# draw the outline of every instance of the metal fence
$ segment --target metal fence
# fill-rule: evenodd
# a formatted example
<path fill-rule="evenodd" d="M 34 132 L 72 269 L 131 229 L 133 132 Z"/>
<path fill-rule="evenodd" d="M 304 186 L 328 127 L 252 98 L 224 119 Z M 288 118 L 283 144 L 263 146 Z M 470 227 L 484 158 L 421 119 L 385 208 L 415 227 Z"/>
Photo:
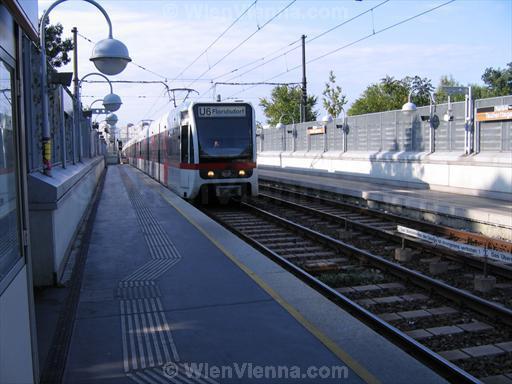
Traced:
<path fill-rule="evenodd" d="M 91 119 L 79 115 L 80 120 L 79 129 L 76 128 L 75 121 L 76 115 L 73 105 L 74 99 L 67 87 L 57 84 L 49 84 L 49 118 L 52 147 L 52 167 L 65 167 L 69 164 L 75 164 L 83 158 L 89 158 L 104 154 L 105 146 L 96 130 L 92 129 Z M 28 39 L 24 38 L 23 48 L 27 54 L 23 67 L 23 77 L 32 81 L 26 83 L 26 88 L 24 92 L 27 150 L 27 164 L 29 173 L 43 169 L 42 156 L 42 123 L 40 55 L 38 49 Z"/>
<path fill-rule="evenodd" d="M 309 122 L 287 126 L 283 129 L 271 128 L 261 130 L 257 136 L 259 152 L 276 151 L 320 152 L 329 151 L 339 151 L 394 152 L 398 151 L 421 152 L 430 150 L 430 122 L 421 120 L 421 116 L 429 115 L 429 106 L 418 108 L 414 116 L 407 116 L 400 110 L 396 110 L 348 117 L 345 122 L 341 119 L 337 119 L 332 123 L 326 124 L 326 134 L 308 135 L 307 127 L 324 125 L 320 122 Z M 435 113 L 441 120 L 439 126 L 433 130 L 432 151 L 464 153 L 466 135 L 465 102 L 451 103 L 453 121 L 444 121 L 443 117 L 448 109 L 448 104 L 440 104 L 435 107 Z M 476 122 L 468 128 L 474 133 L 471 144 L 474 152 L 512 152 L 512 121 L 498 121 L 496 122 Z M 474 105 L 475 110 L 481 107 L 512 104 L 512 95 L 494 98 L 475 100 Z M 346 125 L 345 131 L 335 126 Z"/>

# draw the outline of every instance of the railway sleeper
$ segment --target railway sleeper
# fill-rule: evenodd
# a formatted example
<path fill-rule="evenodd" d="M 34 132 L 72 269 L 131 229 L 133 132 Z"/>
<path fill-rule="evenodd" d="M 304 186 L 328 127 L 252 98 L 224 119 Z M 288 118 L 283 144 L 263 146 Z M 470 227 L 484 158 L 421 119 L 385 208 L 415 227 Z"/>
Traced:
<path fill-rule="evenodd" d="M 459 314 L 459 311 L 451 307 L 444 306 L 440 307 L 405 311 L 391 312 L 386 312 L 377 314 L 381 319 L 388 322 L 392 322 L 404 320 L 410 320 L 428 317 L 444 317 L 453 316 Z"/>
<path fill-rule="evenodd" d="M 320 252 L 324 249 L 323 248 L 312 245 L 307 246 L 285 247 L 278 249 L 272 246 L 268 247 L 272 249 L 275 251 L 275 252 L 285 257 L 287 257 L 290 255 L 300 255 L 305 254 L 312 255 L 316 253 Z"/>
<path fill-rule="evenodd" d="M 283 256 L 287 259 L 291 261 L 310 258 L 312 259 L 316 259 L 325 258 L 325 259 L 329 258 L 333 258 L 337 255 L 333 252 L 313 252 L 315 253 L 311 253 L 303 254 L 297 253 L 290 255 Z"/>
<path fill-rule="evenodd" d="M 256 233 L 251 235 L 252 238 L 256 239 L 260 238 L 271 239 L 294 239 L 295 237 L 289 235 L 289 233 L 281 231 L 282 232 L 276 231 L 267 234 L 263 233 Z"/>
<path fill-rule="evenodd" d="M 242 232 L 247 233 L 250 237 L 252 234 L 265 233 L 277 233 L 278 231 L 282 231 L 282 229 L 276 226 L 270 225 L 268 223 L 262 224 L 262 228 L 260 228 L 248 229 Z M 280 232 L 278 233 L 285 234 L 286 234 L 286 232 Z M 229 224 L 229 223 L 230 222 L 226 223 Z"/>
<path fill-rule="evenodd" d="M 253 239 L 264 244 L 266 246 L 274 248 L 284 248 L 281 244 L 285 244 L 294 245 L 303 243 L 304 244 L 310 244 L 302 238 L 298 237 L 290 237 L 292 236 L 284 237 L 275 237 L 259 236 L 257 237 L 250 237 Z"/>
<path fill-rule="evenodd" d="M 393 304 L 405 302 L 420 301 L 425 301 L 429 300 L 429 297 L 423 294 L 408 294 L 399 296 L 397 295 L 376 297 L 372 298 L 368 298 L 356 300 L 356 302 L 362 305 L 367 306 L 372 306 L 380 304 Z"/>
<path fill-rule="evenodd" d="M 501 355 L 508 354 L 512 353 L 510 346 L 512 342 L 503 342 L 505 343 L 490 344 L 480 345 L 473 347 L 464 348 L 458 349 L 454 349 L 447 351 L 441 351 L 437 353 L 449 361 L 457 361 L 471 359 L 480 359 L 486 357 L 495 357 Z"/>

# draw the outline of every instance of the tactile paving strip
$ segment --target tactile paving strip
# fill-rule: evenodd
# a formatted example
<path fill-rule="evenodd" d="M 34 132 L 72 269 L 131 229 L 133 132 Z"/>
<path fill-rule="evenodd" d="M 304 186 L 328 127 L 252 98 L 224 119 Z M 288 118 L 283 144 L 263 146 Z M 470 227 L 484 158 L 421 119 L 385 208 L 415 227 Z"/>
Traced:
<path fill-rule="evenodd" d="M 170 375 L 166 370 L 170 363 L 173 367 L 181 367 L 180 358 L 172 336 L 170 325 L 166 318 L 160 298 L 160 290 L 155 280 L 164 274 L 181 260 L 181 255 L 163 228 L 154 216 L 125 170 L 121 168 L 120 175 L 136 215 L 147 245 L 151 259 L 118 282 L 117 295 L 120 301 L 121 324 L 123 348 L 124 371 L 131 380 L 140 383 L 192 382 L 203 383 L 216 383 L 212 380 L 200 375 L 190 375 L 182 369 L 177 369 Z"/>

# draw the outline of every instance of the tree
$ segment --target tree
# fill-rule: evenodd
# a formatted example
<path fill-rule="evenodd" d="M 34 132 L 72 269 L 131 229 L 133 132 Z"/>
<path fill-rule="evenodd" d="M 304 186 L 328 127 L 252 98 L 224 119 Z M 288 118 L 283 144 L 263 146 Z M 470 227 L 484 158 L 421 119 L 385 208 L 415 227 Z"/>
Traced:
<path fill-rule="evenodd" d="M 487 68 L 482 76 L 482 80 L 483 80 L 489 92 L 490 96 L 503 96 L 512 94 L 512 62 L 510 62 L 505 69 L 500 69 L 502 68 L 495 69 L 491 67 Z"/>
<path fill-rule="evenodd" d="M 403 80 L 397 80 L 392 77 L 387 76 L 378 83 L 369 85 L 360 97 L 352 105 L 348 112 L 349 115 L 354 115 L 377 112 L 401 108 L 401 107 L 406 100 L 409 91 L 407 85 Z"/>
<path fill-rule="evenodd" d="M 494 96 L 489 90 L 486 86 L 481 85 L 477 84 L 469 84 L 470 87 L 471 85 L 472 91 L 472 98 L 475 99 L 480 99 L 492 97 Z"/>
<path fill-rule="evenodd" d="M 68 52 L 73 51 L 73 42 L 71 38 L 62 39 L 63 28 L 62 24 L 58 23 L 54 25 L 50 25 L 47 17 L 45 23 L 45 32 L 46 54 L 49 62 L 53 67 L 57 68 L 67 64 L 72 60 Z"/>
<path fill-rule="evenodd" d="M 512 62 L 507 64 L 507 68 L 503 69 L 499 68 L 497 69 L 490 67 L 485 69 L 482 79 L 485 85 L 473 84 L 469 84 L 472 89 L 472 97 L 475 99 L 479 99 L 493 97 L 504 96 L 512 94 Z M 441 103 L 447 102 L 447 94 L 442 89 L 443 86 L 464 86 L 449 75 L 450 76 L 445 75 L 441 77 L 440 82 L 436 91 L 436 102 Z M 451 97 L 451 101 L 464 101 L 465 97 L 464 95 L 455 95 Z"/>
<path fill-rule="evenodd" d="M 415 90 L 413 97 L 415 104 L 419 106 L 429 105 L 430 101 L 429 93 L 434 90 L 430 79 L 417 76 L 412 77 L 408 76 L 400 80 L 395 79 L 389 76 L 387 76 L 378 83 L 369 85 L 361 96 L 352 105 L 348 112 L 349 115 L 355 115 L 369 113 L 379 112 L 397 109 L 401 109 L 403 104 L 407 101 L 408 96 L 411 89 Z"/>
<path fill-rule="evenodd" d="M 284 124 L 292 124 L 292 118 L 296 123 L 300 121 L 300 103 L 302 95 L 301 89 L 297 87 L 290 87 L 287 85 L 279 85 L 272 89 L 270 100 L 261 97 L 259 105 L 263 108 L 268 124 L 275 126 L 279 122 L 281 117 Z M 313 109 L 317 102 L 317 97 L 308 95 L 306 105 L 306 121 L 315 121 L 317 118 L 317 112 Z"/>
<path fill-rule="evenodd" d="M 325 84 L 325 88 L 323 92 L 323 105 L 328 114 L 334 118 L 338 117 L 343 109 L 344 105 L 348 102 L 345 95 L 342 94 L 342 88 L 338 85 L 336 85 L 336 77 L 331 69 L 329 76 L 329 80 Z"/>

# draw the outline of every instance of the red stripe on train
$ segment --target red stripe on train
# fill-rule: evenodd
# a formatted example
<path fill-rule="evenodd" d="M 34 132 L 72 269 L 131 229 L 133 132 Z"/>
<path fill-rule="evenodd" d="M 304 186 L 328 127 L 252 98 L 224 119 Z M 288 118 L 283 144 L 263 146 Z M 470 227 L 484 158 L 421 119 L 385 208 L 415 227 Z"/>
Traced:
<path fill-rule="evenodd" d="M 176 168 L 192 170 L 212 170 L 233 169 L 237 170 L 242 169 L 246 170 L 256 168 L 256 162 L 243 162 L 221 163 L 204 163 L 194 164 L 184 163 L 170 162 L 169 166 Z"/>

